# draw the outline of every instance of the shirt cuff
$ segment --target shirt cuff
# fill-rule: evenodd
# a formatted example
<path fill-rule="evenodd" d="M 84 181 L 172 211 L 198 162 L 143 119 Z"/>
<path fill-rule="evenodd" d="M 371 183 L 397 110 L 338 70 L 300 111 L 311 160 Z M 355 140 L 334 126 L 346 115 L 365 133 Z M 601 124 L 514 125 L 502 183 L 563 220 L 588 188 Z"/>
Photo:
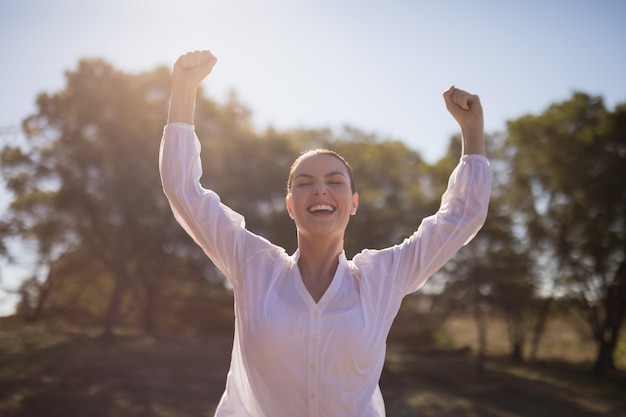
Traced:
<path fill-rule="evenodd" d="M 182 128 L 182 129 L 191 130 L 193 131 L 194 130 L 194 126 L 195 125 L 182 122 L 173 122 L 166 124 L 167 125 L 163 128 L 165 129 L 169 127 Z"/>
<path fill-rule="evenodd" d="M 460 159 L 461 162 L 473 160 L 481 161 L 486 162 L 489 166 L 489 162 L 486 156 L 481 154 L 465 154 L 467 155 L 462 155 Z"/>

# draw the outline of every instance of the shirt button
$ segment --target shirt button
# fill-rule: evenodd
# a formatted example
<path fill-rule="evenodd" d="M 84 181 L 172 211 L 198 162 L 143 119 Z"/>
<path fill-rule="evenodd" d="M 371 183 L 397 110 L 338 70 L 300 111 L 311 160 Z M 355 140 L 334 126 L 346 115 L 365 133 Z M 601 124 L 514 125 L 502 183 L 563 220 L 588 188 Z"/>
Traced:
<path fill-rule="evenodd" d="M 310 370 L 313 372 L 314 372 L 316 368 L 315 364 L 311 364 L 310 366 Z"/>
<path fill-rule="evenodd" d="M 312 345 L 316 345 L 317 343 L 317 339 L 315 336 L 313 339 L 312 337 L 311 343 Z"/>
<path fill-rule="evenodd" d="M 312 313 L 313 318 L 318 318 L 320 314 L 318 314 L 320 313 L 316 311 Z"/>
<path fill-rule="evenodd" d="M 310 399 L 314 400 L 316 398 L 316 394 L 315 393 L 311 393 L 310 395 Z"/>

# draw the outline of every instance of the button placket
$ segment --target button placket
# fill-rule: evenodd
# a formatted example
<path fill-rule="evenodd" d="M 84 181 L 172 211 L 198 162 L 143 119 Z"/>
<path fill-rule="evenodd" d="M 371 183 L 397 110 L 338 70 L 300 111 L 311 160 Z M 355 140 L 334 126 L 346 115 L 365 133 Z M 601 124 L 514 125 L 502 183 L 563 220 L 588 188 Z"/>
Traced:
<path fill-rule="evenodd" d="M 309 322 L 310 333 L 309 352 L 309 374 L 308 376 L 309 382 L 308 386 L 309 390 L 309 408 L 309 416 L 319 416 L 319 408 L 318 403 L 319 399 L 318 392 L 318 381 L 319 383 L 318 373 L 319 365 L 318 367 L 320 352 L 320 311 L 316 307 L 311 310 Z"/>
<path fill-rule="evenodd" d="M 312 348 L 317 352 L 319 352 L 319 349 L 317 349 L 317 345 L 319 342 L 319 320 L 320 314 L 318 310 L 314 310 L 311 314 L 311 328 L 314 329 L 314 335 L 311 341 Z M 316 371 L 317 365 L 317 357 L 311 357 L 310 361 L 310 365 L 309 367 L 312 372 Z"/>

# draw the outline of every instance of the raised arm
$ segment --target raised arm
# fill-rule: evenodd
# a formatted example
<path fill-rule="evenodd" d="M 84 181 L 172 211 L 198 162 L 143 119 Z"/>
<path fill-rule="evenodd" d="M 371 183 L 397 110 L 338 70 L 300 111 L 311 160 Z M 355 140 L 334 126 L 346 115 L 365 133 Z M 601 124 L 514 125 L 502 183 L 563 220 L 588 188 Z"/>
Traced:
<path fill-rule="evenodd" d="M 461 128 L 462 137 L 463 155 L 472 154 L 486 155 L 484 135 L 483 110 L 478 96 L 456 88 L 452 86 L 443 94 L 447 109 L 459 124 Z"/>
<path fill-rule="evenodd" d="M 176 220 L 213 261 L 218 268 L 232 281 L 238 276 L 236 271 L 242 265 L 239 249 L 244 246 L 241 240 L 246 239 L 245 223 L 243 217 L 222 204 L 217 194 L 202 187 L 199 181 L 202 175 L 202 168 L 200 156 L 200 144 L 193 127 L 196 89 L 200 83 L 211 71 L 217 60 L 209 51 L 194 51 L 181 56 L 176 62 L 173 69 L 171 97 L 168 125 L 164 128 L 160 151 L 160 170 L 162 185 Z"/>
<path fill-rule="evenodd" d="M 179 57 L 174 65 L 172 79 L 170 108 L 168 118 L 168 123 L 179 122 L 190 124 L 194 124 L 194 113 L 197 87 L 200 83 L 211 71 L 217 60 L 210 52 L 205 50 L 189 52 Z"/>

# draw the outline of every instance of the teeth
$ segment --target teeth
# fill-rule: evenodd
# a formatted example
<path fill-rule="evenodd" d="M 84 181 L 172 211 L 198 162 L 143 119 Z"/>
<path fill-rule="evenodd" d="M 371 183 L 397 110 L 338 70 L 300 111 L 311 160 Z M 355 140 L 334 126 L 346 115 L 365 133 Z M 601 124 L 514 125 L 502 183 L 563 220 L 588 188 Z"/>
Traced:
<path fill-rule="evenodd" d="M 334 209 L 332 206 L 328 205 L 315 205 L 309 208 L 310 213 L 311 212 L 324 211 L 334 211 Z"/>

